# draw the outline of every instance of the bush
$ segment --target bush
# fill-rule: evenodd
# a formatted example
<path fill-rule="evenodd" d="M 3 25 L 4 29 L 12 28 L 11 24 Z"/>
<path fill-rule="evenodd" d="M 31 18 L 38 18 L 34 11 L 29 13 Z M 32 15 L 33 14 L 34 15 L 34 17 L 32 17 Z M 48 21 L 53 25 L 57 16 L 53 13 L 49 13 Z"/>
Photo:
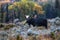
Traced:
<path fill-rule="evenodd" d="M 43 14 L 44 11 L 43 10 L 41 5 L 39 5 L 36 3 L 32 1 L 25 0 L 21 0 L 23 1 L 15 2 L 11 5 L 9 5 L 8 9 L 10 10 L 8 11 L 13 11 L 13 13 L 15 13 L 17 17 L 21 19 L 22 21 L 25 20 L 25 15 L 32 15 L 36 13 L 34 12 L 36 9 L 38 15 L 39 14 Z"/>
<path fill-rule="evenodd" d="M 56 36 L 54 32 L 51 32 L 51 36 L 54 40 L 56 37 Z"/>

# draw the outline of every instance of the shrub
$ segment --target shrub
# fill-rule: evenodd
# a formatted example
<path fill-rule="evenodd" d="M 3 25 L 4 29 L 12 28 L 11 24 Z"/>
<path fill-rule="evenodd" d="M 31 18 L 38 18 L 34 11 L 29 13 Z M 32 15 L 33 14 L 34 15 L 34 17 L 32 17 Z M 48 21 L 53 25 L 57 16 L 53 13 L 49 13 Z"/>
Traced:
<path fill-rule="evenodd" d="M 17 40 L 22 40 L 23 38 L 21 36 L 17 35 Z"/>

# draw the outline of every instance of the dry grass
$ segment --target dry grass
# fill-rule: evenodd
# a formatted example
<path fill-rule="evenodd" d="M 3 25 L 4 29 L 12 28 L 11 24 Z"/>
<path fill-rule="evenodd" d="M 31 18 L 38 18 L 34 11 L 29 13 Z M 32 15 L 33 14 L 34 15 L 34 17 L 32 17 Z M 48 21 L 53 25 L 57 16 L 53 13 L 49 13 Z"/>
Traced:
<path fill-rule="evenodd" d="M 48 35 L 39 35 L 41 36 L 37 36 L 37 40 L 54 40 Z"/>
<path fill-rule="evenodd" d="M 54 40 L 60 40 L 60 32 L 57 32 L 56 35 L 56 39 Z"/>
<path fill-rule="evenodd" d="M 16 25 L 10 24 L 6 25 L 5 24 L 4 30 L 6 30 L 15 26 Z"/>
<path fill-rule="evenodd" d="M 19 35 L 16 37 L 11 37 L 11 36 L 7 39 L 12 40 L 23 40 L 23 37 Z"/>
<path fill-rule="evenodd" d="M 30 35 L 29 40 L 54 40 L 48 35 L 41 35 L 34 37 L 35 36 L 31 36 Z"/>
<path fill-rule="evenodd" d="M 26 39 L 21 36 L 16 37 L 18 38 L 13 37 L 9 37 L 9 40 L 60 40 L 60 35 L 58 35 L 57 34 L 56 39 L 54 39 L 50 36 L 52 35 L 40 35 L 38 36 L 30 36 Z"/>
<path fill-rule="evenodd" d="M 14 37 L 8 37 L 9 40 L 16 40 L 16 38 Z"/>

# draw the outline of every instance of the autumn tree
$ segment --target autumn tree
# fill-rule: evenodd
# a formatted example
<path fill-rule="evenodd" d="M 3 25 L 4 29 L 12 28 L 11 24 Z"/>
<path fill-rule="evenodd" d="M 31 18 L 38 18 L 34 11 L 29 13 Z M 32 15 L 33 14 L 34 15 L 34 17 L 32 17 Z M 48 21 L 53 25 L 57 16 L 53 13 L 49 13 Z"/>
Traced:
<path fill-rule="evenodd" d="M 10 5 L 8 9 L 11 11 L 13 11 L 14 15 L 15 13 L 17 17 L 20 18 L 22 17 L 24 20 L 25 16 L 26 15 L 31 15 L 35 12 L 33 11 L 37 11 L 37 14 L 43 14 L 44 12 L 42 8 L 43 7 L 38 4 L 32 1 L 24 0 L 22 0 L 18 2 L 15 2 L 11 5 Z"/>

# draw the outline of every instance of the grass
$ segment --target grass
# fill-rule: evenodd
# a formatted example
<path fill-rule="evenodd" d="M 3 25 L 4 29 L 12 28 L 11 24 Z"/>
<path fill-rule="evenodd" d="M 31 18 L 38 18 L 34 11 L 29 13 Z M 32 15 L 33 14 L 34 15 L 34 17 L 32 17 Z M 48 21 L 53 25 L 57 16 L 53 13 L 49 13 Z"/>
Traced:
<path fill-rule="evenodd" d="M 5 30 L 9 29 L 15 26 L 16 25 L 10 24 L 9 24 L 5 26 L 4 29 Z"/>

